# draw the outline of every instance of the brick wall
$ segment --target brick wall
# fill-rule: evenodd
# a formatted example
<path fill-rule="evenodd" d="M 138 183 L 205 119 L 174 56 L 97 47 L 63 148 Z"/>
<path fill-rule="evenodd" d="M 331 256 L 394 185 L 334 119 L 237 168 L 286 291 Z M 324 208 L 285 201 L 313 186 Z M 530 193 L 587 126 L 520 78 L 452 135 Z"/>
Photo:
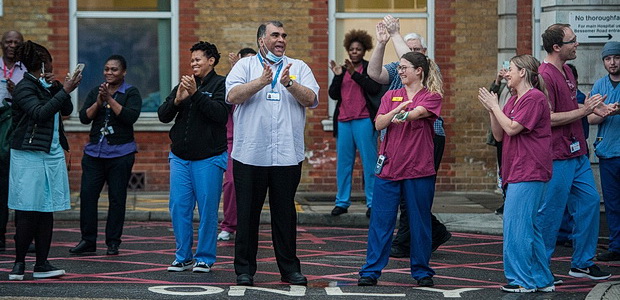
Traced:
<path fill-rule="evenodd" d="M 489 0 L 471 1 L 453 0 L 451 1 L 436 1 L 436 57 L 443 76 L 445 92 L 442 113 L 446 121 L 447 144 L 438 178 L 437 190 L 490 190 L 494 188 L 496 167 L 495 148 L 485 145 L 486 131 L 488 127 L 488 114 L 477 100 L 478 87 L 488 86 L 489 82 L 494 78 L 497 52 L 497 1 Z"/>
<path fill-rule="evenodd" d="M 519 38 L 517 41 L 517 55 L 528 54 L 532 54 L 532 0 L 517 0 L 517 35 Z"/>
<path fill-rule="evenodd" d="M 242 0 L 214 1 L 207 5 L 197 0 L 181 0 L 179 10 L 180 16 L 180 74 L 187 74 L 190 55 L 188 48 L 200 39 L 215 43 L 222 54 L 222 59 L 216 69 L 219 74 L 227 74 L 230 68 L 225 54 L 247 47 L 256 48 L 255 33 L 260 22 L 275 19 L 283 22 L 289 35 L 287 55 L 304 60 L 312 69 L 321 87 L 319 107 L 308 110 L 306 129 L 306 159 L 299 191 L 327 192 L 335 193 L 335 140 L 330 132 L 324 132 L 320 122 L 328 117 L 327 90 L 329 85 L 327 68 L 328 64 L 327 0 L 273 0 L 250 2 Z M 495 74 L 497 50 L 497 2 L 493 0 L 468 1 L 464 0 L 436 1 L 436 59 L 443 73 L 445 94 L 442 114 L 446 121 L 447 141 L 445 153 L 438 177 L 438 190 L 487 190 L 495 188 L 495 149 L 484 144 L 489 116 L 477 101 L 477 87 L 487 86 Z M 26 38 L 35 40 L 51 48 L 58 75 L 68 71 L 68 0 L 4 1 L 5 15 L 0 18 L 0 26 L 21 30 Z M 169 141 L 167 132 L 137 132 L 136 136 L 140 151 L 133 172 L 145 172 L 147 189 L 154 191 L 168 190 L 168 169 L 167 156 Z M 88 136 L 86 132 L 70 132 L 69 137 L 72 148 L 70 182 L 72 190 L 79 190 L 81 153 Z M 362 192 L 361 167 L 358 160 L 354 172 L 353 192 Z M 525 35 L 528 28 L 518 33 Z M 530 18 L 521 14 L 520 18 Z"/>

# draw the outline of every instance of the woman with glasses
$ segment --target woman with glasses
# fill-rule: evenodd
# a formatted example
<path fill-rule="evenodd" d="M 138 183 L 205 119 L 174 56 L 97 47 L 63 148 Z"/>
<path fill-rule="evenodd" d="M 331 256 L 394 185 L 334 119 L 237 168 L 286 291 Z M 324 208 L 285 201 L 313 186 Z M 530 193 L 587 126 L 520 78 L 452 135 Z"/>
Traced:
<path fill-rule="evenodd" d="M 373 168 L 377 158 L 377 134 L 373 123 L 379 104 L 379 98 L 371 97 L 380 92 L 381 86 L 367 75 L 368 61 L 364 60 L 365 52 L 372 49 L 372 37 L 364 30 L 352 30 L 345 35 L 344 45 L 349 57 L 342 66 L 330 60 L 330 67 L 335 75 L 329 88 L 329 94 L 332 99 L 337 100 L 336 108 L 334 112 L 334 133 L 337 145 L 337 191 L 335 206 L 331 214 L 336 216 L 347 212 L 351 202 L 350 197 L 353 168 L 355 164 L 356 150 L 359 150 L 363 168 L 365 192 L 368 218 L 370 214 L 372 205 L 374 180 Z"/>
<path fill-rule="evenodd" d="M 388 263 L 391 242 L 400 199 L 403 197 L 406 204 L 409 221 L 411 244 L 410 256 L 411 276 L 416 279 L 419 286 L 434 286 L 432 278 L 435 273 L 429 266 L 431 251 L 431 208 L 434 195 L 435 173 L 433 155 L 433 123 L 440 114 L 443 91 L 441 78 L 436 63 L 422 53 L 410 52 L 401 57 L 398 68 L 398 73 L 404 88 L 389 91 L 383 96 L 375 122 L 376 130 L 386 130 L 380 149 L 375 169 L 376 178 L 374 189 L 375 199 L 369 227 L 366 264 L 361 269 L 358 285 L 363 286 L 376 285 L 382 270 Z"/>
<path fill-rule="evenodd" d="M 497 95 L 483 88 L 479 89 L 478 99 L 489 113 L 494 138 L 503 143 L 502 152 L 502 184 L 506 191 L 503 222 L 504 237 L 503 252 L 504 271 L 508 284 L 501 287 L 502 291 L 519 293 L 540 291 L 551 292 L 555 290 L 553 277 L 547 265 L 542 231 L 536 225 L 535 218 L 541 206 L 547 183 L 551 179 L 552 167 L 551 134 L 551 114 L 543 78 L 538 72 L 539 62 L 531 55 L 522 55 L 511 58 L 509 69 L 505 76 L 508 87 L 516 92 L 506 103 L 503 109 L 499 106 Z"/>

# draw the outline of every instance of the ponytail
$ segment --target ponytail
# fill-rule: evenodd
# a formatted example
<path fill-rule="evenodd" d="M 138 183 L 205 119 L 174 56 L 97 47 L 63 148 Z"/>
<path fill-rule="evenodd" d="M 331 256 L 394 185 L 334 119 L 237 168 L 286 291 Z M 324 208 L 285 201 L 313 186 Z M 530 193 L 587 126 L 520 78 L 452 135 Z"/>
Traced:
<path fill-rule="evenodd" d="M 436 93 L 443 97 L 443 82 L 441 74 L 439 71 L 439 68 L 435 61 L 427 57 L 427 60 L 429 65 L 428 72 L 428 76 L 425 76 L 424 84 L 431 93 Z"/>

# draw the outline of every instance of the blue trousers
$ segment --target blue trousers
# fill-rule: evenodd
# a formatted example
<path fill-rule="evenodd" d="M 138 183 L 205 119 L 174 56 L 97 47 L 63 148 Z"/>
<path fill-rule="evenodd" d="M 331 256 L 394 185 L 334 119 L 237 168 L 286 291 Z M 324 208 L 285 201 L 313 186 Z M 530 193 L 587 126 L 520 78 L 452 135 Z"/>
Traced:
<path fill-rule="evenodd" d="M 356 155 L 356 149 L 360 151 L 360 156 L 363 168 L 364 180 L 364 187 L 367 207 L 372 207 L 373 192 L 375 176 L 374 169 L 377 159 L 377 133 L 369 117 L 345 122 L 338 122 L 337 151 L 337 192 L 335 205 L 344 208 L 348 208 L 351 203 L 350 199 L 352 182 L 352 176 Z"/>
<path fill-rule="evenodd" d="M 541 231 L 537 226 L 535 220 L 538 211 L 541 206 L 546 186 L 545 182 L 537 181 L 508 184 L 504 209 L 503 228 L 504 237 L 503 252 L 504 273 L 509 284 L 519 285 L 529 289 L 545 287 L 553 284 L 553 277 L 547 265 L 543 235 Z"/>
<path fill-rule="evenodd" d="M 216 259 L 216 243 L 218 224 L 218 210 L 222 187 L 223 174 L 225 170 L 228 156 L 227 152 L 206 159 L 194 161 L 183 160 L 170 152 L 169 156 L 170 168 L 170 199 L 169 206 L 176 243 L 175 259 L 180 262 L 186 262 L 194 259 L 198 262 L 204 262 L 212 266 Z M 198 231 L 198 239 L 195 255 L 192 255 L 193 237 L 193 213 L 197 203 L 200 220 Z"/>
<path fill-rule="evenodd" d="M 374 195 L 382 195 L 374 203 L 369 225 L 367 253 L 366 262 L 358 274 L 363 277 L 379 278 L 382 270 L 388 263 L 395 222 L 401 197 L 403 197 L 407 206 L 407 213 L 409 218 L 410 236 L 412 242 L 410 248 L 410 265 L 412 277 L 417 280 L 427 277 L 432 277 L 435 273 L 429 266 L 432 247 L 431 218 L 431 210 L 434 194 L 435 175 L 421 178 L 393 181 L 375 178 Z"/>
<path fill-rule="evenodd" d="M 536 218 L 536 225 L 542 231 L 546 250 L 546 258 L 549 265 L 555 248 L 557 235 L 566 206 L 574 221 L 572 236 L 573 240 L 573 252 L 571 264 L 571 268 L 586 268 L 594 265 L 593 260 L 596 253 L 598 238 L 600 213 L 599 204 L 599 196 L 595 186 L 593 175 L 588 158 L 584 155 L 579 157 L 563 160 L 554 160 L 552 178 L 548 183 L 542 206 Z"/>
<path fill-rule="evenodd" d="M 607 220 L 610 233 L 609 251 L 620 253 L 620 157 L 615 157 L 617 158 L 605 159 L 600 158 L 599 163 L 601 182 Z"/>

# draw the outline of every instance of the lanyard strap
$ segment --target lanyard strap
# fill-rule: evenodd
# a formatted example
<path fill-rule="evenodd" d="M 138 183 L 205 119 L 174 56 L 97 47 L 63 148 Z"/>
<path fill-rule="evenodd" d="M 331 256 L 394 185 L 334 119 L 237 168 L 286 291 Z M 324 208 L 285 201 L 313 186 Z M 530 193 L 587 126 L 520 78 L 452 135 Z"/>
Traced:
<path fill-rule="evenodd" d="M 7 69 L 6 65 L 3 65 L 3 72 L 4 78 L 8 80 L 8 79 L 12 78 L 12 76 L 15 70 L 15 65 L 9 70 L 8 77 L 7 76 Z"/>
<path fill-rule="evenodd" d="M 271 87 L 272 91 L 273 91 L 277 82 L 280 73 L 284 64 L 285 63 L 281 62 L 276 72 L 273 80 L 271 84 Z M 259 60 L 261 63 L 261 65 L 264 65 L 264 62 L 260 55 L 261 54 L 257 55 Z"/>

